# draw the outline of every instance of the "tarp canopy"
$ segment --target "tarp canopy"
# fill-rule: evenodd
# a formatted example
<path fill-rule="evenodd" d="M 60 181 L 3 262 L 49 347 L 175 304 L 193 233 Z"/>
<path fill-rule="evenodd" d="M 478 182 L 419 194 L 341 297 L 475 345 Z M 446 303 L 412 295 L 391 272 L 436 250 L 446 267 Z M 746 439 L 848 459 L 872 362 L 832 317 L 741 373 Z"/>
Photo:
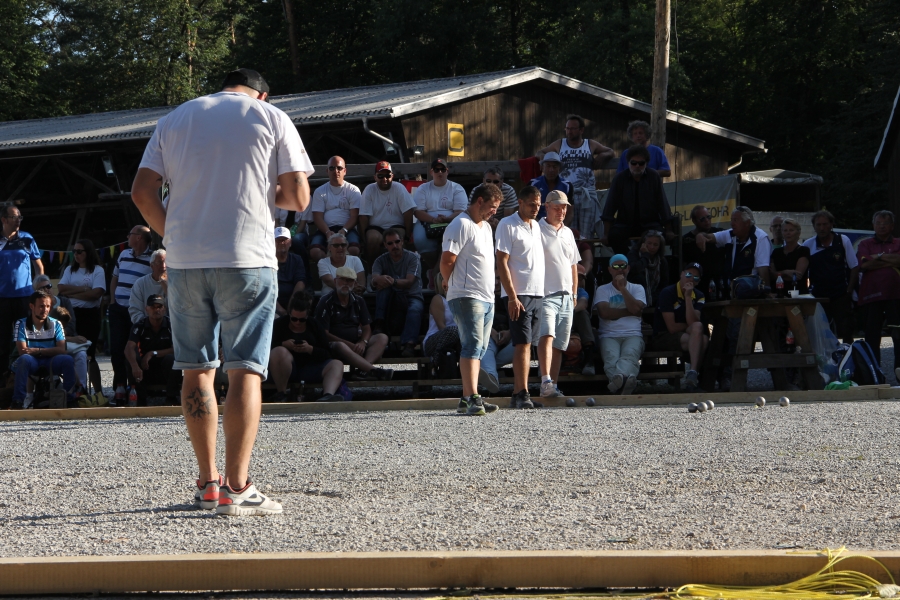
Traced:
<path fill-rule="evenodd" d="M 822 185 L 823 179 L 821 176 L 805 173 L 775 169 L 762 171 L 741 173 L 735 175 L 744 183 L 777 184 L 781 185 L 796 184 L 813 184 Z"/>

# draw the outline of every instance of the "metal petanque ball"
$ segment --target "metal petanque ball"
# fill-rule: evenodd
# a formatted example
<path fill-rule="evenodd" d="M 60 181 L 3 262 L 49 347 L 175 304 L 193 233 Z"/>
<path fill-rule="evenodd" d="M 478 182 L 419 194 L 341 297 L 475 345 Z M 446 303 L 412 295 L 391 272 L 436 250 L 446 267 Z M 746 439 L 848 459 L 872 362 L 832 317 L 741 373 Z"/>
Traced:
<path fill-rule="evenodd" d="M 790 402 L 789 398 L 785 396 L 784 396 L 779 399 L 779 404 L 780 406 L 785 407 L 789 406 Z"/>
<path fill-rule="evenodd" d="M 707 402 L 702 402 L 697 405 L 697 406 L 699 413 L 703 413 L 707 412 L 709 406 L 705 403 Z"/>
<path fill-rule="evenodd" d="M 691 413 L 696 413 L 698 410 L 698 405 L 695 403 L 690 403 L 688 406 L 688 411 Z"/>
<path fill-rule="evenodd" d="M 576 404 L 576 402 L 574 398 L 568 398 L 566 401 L 566 406 L 570 407 L 574 407 Z"/>
<path fill-rule="evenodd" d="M 593 397 L 589 397 L 586 401 L 586 405 L 590 407 L 591 407 L 595 406 L 596 402 L 594 398 Z"/>
<path fill-rule="evenodd" d="M 766 402 L 765 398 L 761 396 L 758 396 L 755 402 L 755 405 L 760 408 L 765 406 Z"/>
<path fill-rule="evenodd" d="M 715 408 L 715 404 L 714 403 L 712 400 L 708 400 L 704 402 L 707 404 L 709 410 L 713 410 Z"/>

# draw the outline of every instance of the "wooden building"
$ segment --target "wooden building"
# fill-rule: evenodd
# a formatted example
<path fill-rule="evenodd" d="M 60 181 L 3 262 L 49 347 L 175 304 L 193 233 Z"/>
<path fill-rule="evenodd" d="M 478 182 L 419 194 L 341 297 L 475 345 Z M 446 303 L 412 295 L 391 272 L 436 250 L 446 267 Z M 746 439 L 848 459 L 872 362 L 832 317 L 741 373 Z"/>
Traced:
<path fill-rule="evenodd" d="M 468 76 L 271 97 L 271 102 L 292 117 L 316 165 L 324 164 L 331 155 L 340 154 L 349 163 L 372 163 L 384 159 L 405 164 L 402 172 L 423 174 L 433 157 L 440 156 L 454 162 L 509 161 L 528 157 L 562 135 L 566 115 L 576 113 L 587 119 L 586 136 L 622 152 L 628 145 L 625 130 L 629 120 L 650 120 L 650 105 L 537 67 Z M 42 248 L 68 249 L 78 237 L 91 237 L 99 247 L 122 242 L 127 229 L 141 219 L 127 195 L 144 148 L 158 121 L 175 107 L 159 108 L 0 123 L 0 202 L 18 202 L 26 219 L 24 228 L 35 235 Z M 673 172 L 671 182 L 723 175 L 747 153 L 765 152 L 763 140 L 669 111 L 666 150 Z M 598 187 L 605 188 L 615 170 L 597 171 Z M 354 168 L 360 184 L 370 182 L 373 175 Z"/>
<path fill-rule="evenodd" d="M 875 168 L 888 168 L 888 207 L 900 221 L 900 89 L 898 89 L 884 133 L 883 138 L 874 162 Z M 895 232 L 900 233 L 900 223 L 895 223 Z"/>

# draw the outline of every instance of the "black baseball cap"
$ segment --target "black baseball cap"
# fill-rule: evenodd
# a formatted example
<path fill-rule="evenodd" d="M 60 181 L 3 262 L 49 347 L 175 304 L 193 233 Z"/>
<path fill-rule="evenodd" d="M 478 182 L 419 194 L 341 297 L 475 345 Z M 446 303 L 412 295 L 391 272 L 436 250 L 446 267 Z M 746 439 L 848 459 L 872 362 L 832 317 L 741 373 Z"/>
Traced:
<path fill-rule="evenodd" d="M 165 305 L 165 299 L 161 296 L 157 294 L 151 294 L 147 299 L 146 304 L 147 306 L 158 305 Z"/>
<path fill-rule="evenodd" d="M 435 158 L 431 163 L 430 168 L 433 169 L 438 166 L 442 166 L 446 168 L 448 168 L 448 166 L 445 160 L 440 158 Z"/>
<path fill-rule="evenodd" d="M 684 266 L 684 270 L 692 268 L 692 269 L 696 269 L 701 277 L 703 276 L 703 270 L 702 266 L 698 263 L 694 263 L 688 264 Z"/>
<path fill-rule="evenodd" d="M 257 71 L 244 68 L 240 68 L 227 74 L 221 88 L 224 88 L 239 85 L 248 87 L 262 93 L 269 93 L 269 87 L 265 80 Z"/>

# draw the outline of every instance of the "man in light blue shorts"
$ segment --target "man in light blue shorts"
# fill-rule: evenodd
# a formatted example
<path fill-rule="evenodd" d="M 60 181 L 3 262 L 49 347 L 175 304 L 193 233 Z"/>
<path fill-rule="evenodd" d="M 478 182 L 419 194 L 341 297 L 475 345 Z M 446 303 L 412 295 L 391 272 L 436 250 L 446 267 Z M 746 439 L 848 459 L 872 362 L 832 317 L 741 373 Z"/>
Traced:
<path fill-rule="evenodd" d="M 540 316 L 540 334 L 538 353 L 541 377 L 541 397 L 558 397 L 563 395 L 556 384 L 561 366 L 563 352 L 568 346 L 571 332 L 577 288 L 577 265 L 581 257 L 572 231 L 563 224 L 569 204 L 566 194 L 555 189 L 549 193 L 545 201 L 547 216 L 539 221 L 543 246 L 544 268 L 544 293 Z"/>
<path fill-rule="evenodd" d="M 227 74 L 222 91 L 184 103 L 160 121 L 146 149 L 132 189 L 132 198 L 149 225 L 162 236 L 167 250 L 168 290 L 175 354 L 174 368 L 183 370 L 182 406 L 199 469 L 194 504 L 224 515 L 256 515 L 281 514 L 283 506 L 260 493 L 249 478 L 249 465 L 261 414 L 261 380 L 266 378 L 277 293 L 277 263 L 273 231 L 275 207 L 302 212 L 310 202 L 307 176 L 315 172 L 295 127 L 285 113 L 266 102 L 269 87 L 258 73 L 244 68 Z M 220 341 L 229 382 L 223 418 L 225 441 L 225 477 L 220 476 L 216 463 L 217 407 L 213 385 Z M 159 187 L 169 185 L 167 208 L 159 201 Z"/>
<path fill-rule="evenodd" d="M 481 359 L 488 347 L 494 311 L 494 289 L 495 281 L 493 231 L 488 221 L 495 213 L 502 199 L 501 190 L 494 184 L 483 184 L 477 187 L 467 208 L 450 222 L 444 234 L 440 267 L 449 307 L 459 331 L 461 344 L 460 369 L 464 395 L 457 408 L 458 413 L 477 416 L 496 411 L 499 406 L 484 402 L 476 392 Z"/>

